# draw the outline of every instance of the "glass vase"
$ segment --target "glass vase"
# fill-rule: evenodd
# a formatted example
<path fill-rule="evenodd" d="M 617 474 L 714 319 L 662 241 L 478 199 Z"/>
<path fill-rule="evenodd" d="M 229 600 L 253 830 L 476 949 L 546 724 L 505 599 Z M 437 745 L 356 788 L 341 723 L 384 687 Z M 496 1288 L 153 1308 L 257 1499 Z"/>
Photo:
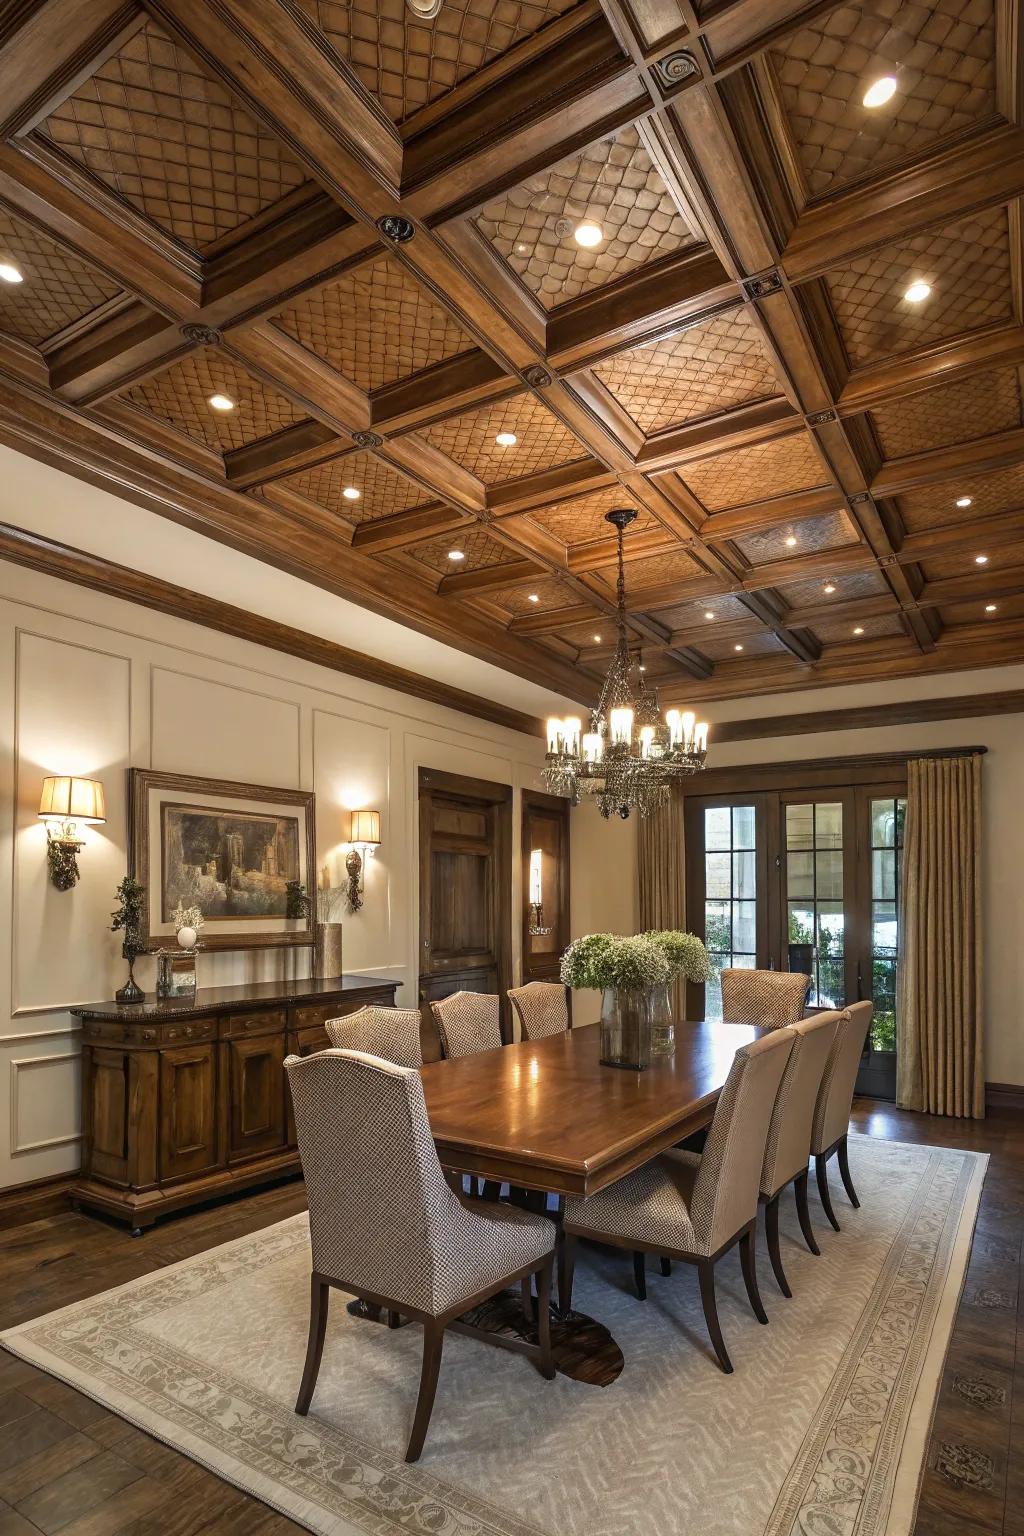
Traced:
<path fill-rule="evenodd" d="M 672 1001 L 672 985 L 666 984 L 652 989 L 651 1000 L 651 1057 L 664 1057 L 672 1055 L 675 1050 L 675 1019 Z"/>
<path fill-rule="evenodd" d="M 601 1023 L 601 1064 L 626 1069 L 645 1070 L 650 1064 L 652 1006 L 651 991 L 644 989 L 606 988 L 603 993 Z"/>

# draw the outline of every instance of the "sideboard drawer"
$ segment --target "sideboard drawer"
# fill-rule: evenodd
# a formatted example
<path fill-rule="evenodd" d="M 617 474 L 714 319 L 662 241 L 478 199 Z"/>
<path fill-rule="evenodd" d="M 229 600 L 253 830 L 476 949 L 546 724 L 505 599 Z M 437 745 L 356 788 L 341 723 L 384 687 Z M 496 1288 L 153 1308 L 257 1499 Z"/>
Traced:
<path fill-rule="evenodd" d="M 357 998 L 341 999 L 328 1003 L 308 1004 L 293 1006 L 291 1010 L 291 1026 L 294 1031 L 323 1025 L 327 1021 L 353 1013 L 366 1006 L 394 1006 L 394 992 L 390 989 L 379 993 L 366 993 Z"/>
<path fill-rule="evenodd" d="M 214 1017 L 203 1019 L 191 1019 L 173 1023 L 167 1023 L 161 1026 L 161 1041 L 166 1044 L 184 1044 L 212 1040 L 216 1034 L 217 1021 Z"/>
<path fill-rule="evenodd" d="M 237 1014 L 229 1015 L 225 1022 L 224 1034 L 230 1038 L 248 1037 L 266 1033 L 283 1032 L 286 1026 L 286 1011 L 282 1009 L 268 1009 L 246 1014 Z"/>

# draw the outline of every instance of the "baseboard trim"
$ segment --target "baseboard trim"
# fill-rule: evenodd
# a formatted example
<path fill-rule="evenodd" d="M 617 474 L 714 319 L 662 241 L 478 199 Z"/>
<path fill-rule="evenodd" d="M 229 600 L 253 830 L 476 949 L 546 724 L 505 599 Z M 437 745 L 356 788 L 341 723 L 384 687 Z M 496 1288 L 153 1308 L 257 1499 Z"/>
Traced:
<path fill-rule="evenodd" d="M 66 1173 L 34 1180 L 0 1189 L 0 1230 L 16 1227 L 39 1219 L 67 1212 L 70 1204 L 70 1191 L 78 1173 Z"/>
<path fill-rule="evenodd" d="M 991 1082 L 985 1082 L 985 1101 L 987 1109 L 1007 1109 L 1024 1110 L 1024 1085 L 1018 1084 Z"/>

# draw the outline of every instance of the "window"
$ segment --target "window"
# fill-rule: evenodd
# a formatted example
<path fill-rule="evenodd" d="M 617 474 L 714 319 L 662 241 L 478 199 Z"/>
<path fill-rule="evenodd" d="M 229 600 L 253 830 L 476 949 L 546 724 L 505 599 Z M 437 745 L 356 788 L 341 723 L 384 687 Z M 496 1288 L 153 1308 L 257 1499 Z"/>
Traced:
<path fill-rule="evenodd" d="M 757 961 L 757 920 L 756 823 L 755 805 L 710 806 L 704 812 L 704 930 L 712 974 L 705 990 L 705 1017 L 721 1020 L 722 1010 L 720 974 L 723 968 L 755 968 Z"/>
<path fill-rule="evenodd" d="M 871 927 L 870 950 L 871 995 L 874 1005 L 871 1038 L 872 1050 L 894 1052 L 896 1048 L 896 990 L 900 940 L 898 917 L 906 799 L 887 796 L 870 800 L 871 870 Z"/>
<path fill-rule="evenodd" d="M 803 970 L 812 976 L 809 1004 L 825 1008 L 843 1007 L 846 1002 L 843 825 L 843 802 L 788 803 L 785 807 L 786 885 L 789 968 Z"/>

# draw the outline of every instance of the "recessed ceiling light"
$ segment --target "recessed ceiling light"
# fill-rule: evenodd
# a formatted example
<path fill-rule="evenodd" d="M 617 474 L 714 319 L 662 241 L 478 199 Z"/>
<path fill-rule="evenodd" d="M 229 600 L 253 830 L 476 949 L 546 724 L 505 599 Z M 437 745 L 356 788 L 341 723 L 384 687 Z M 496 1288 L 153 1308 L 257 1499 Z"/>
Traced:
<path fill-rule="evenodd" d="M 594 634 L 593 639 L 595 643 L 601 643 L 601 634 Z"/>
<path fill-rule="evenodd" d="M 528 246 L 523 243 L 519 243 L 516 248 L 518 254 L 526 254 L 528 250 Z"/>
<path fill-rule="evenodd" d="M 510 431 L 501 431 L 496 435 L 495 440 L 496 444 L 502 447 L 511 447 L 516 445 L 517 441 L 516 434 Z"/>
<path fill-rule="evenodd" d="M 704 616 L 705 620 L 709 621 L 715 619 L 715 613 L 712 611 L 705 611 Z"/>
<path fill-rule="evenodd" d="M 530 593 L 532 594 L 528 594 L 528 601 L 532 603 L 538 603 L 540 599 L 539 600 L 539 595 L 535 593 Z"/>
<path fill-rule="evenodd" d="M 931 294 L 931 286 L 926 282 L 919 280 L 912 283 L 904 293 L 904 299 L 914 305 L 922 302 Z"/>
<path fill-rule="evenodd" d="M 992 613 L 997 611 L 997 605 L 994 603 L 990 603 L 985 606 L 985 612 Z"/>
<path fill-rule="evenodd" d="M 983 554 L 975 556 L 975 563 L 981 565 L 988 563 L 988 556 Z"/>
<path fill-rule="evenodd" d="M 891 76 L 883 76 L 871 84 L 865 92 L 863 98 L 863 105 L 871 109 L 885 105 L 895 94 L 897 87 L 897 80 Z"/>
<path fill-rule="evenodd" d="M 464 552 L 457 549 L 449 550 L 447 558 L 451 561 L 460 563 L 465 557 Z"/>
<path fill-rule="evenodd" d="M 794 547 L 797 543 L 797 538 L 793 535 L 786 536 L 785 543 L 786 547 Z"/>
<path fill-rule="evenodd" d="M 647 669 L 646 668 L 646 664 L 640 663 L 638 666 L 638 671 L 641 673 L 645 673 Z"/>
<path fill-rule="evenodd" d="M 734 651 L 739 652 L 743 652 L 744 646 L 740 643 L 734 644 Z"/>
<path fill-rule="evenodd" d="M 223 412 L 232 411 L 235 407 L 235 403 L 228 395 L 217 393 L 208 398 L 208 403 L 213 409 Z"/>
<path fill-rule="evenodd" d="M 0 280 L 10 284 L 20 284 L 23 280 L 23 276 L 20 270 L 12 263 L 4 261 L 0 263 Z"/>
<path fill-rule="evenodd" d="M 342 495 L 346 500 L 353 501 L 360 499 L 361 493 L 355 486 L 347 486 L 343 488 Z"/>
<path fill-rule="evenodd" d="M 958 508 L 968 508 L 972 503 L 972 498 L 969 496 L 962 496 L 957 498 L 955 503 Z"/>
<path fill-rule="evenodd" d="M 574 238 L 581 247 L 592 248 L 600 244 L 604 238 L 601 226 L 595 222 L 589 220 L 579 223 L 574 232 Z"/>
<path fill-rule="evenodd" d="M 836 588 L 835 583 L 829 582 L 824 585 L 824 593 L 827 595 L 835 594 Z"/>
<path fill-rule="evenodd" d="M 852 633 L 856 636 L 863 635 L 864 631 L 863 626 L 855 626 Z"/>

